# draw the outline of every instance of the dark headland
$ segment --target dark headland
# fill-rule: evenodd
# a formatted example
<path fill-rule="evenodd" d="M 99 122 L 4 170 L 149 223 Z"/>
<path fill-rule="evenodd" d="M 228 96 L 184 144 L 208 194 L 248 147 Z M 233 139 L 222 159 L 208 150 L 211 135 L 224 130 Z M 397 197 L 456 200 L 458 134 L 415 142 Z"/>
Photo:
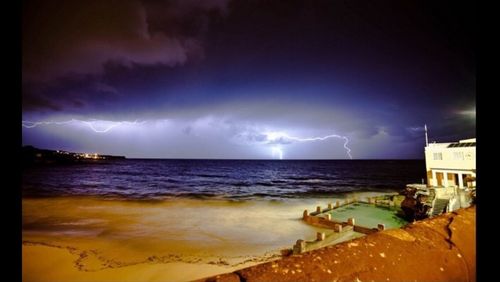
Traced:
<path fill-rule="evenodd" d="M 116 160 L 125 159 L 125 156 L 106 155 L 102 155 L 95 153 L 86 153 L 72 152 L 61 150 L 54 150 L 42 149 L 36 148 L 32 146 L 22 146 L 22 159 L 24 165 L 47 164 L 60 164 L 83 163 L 94 163 L 109 160 Z"/>

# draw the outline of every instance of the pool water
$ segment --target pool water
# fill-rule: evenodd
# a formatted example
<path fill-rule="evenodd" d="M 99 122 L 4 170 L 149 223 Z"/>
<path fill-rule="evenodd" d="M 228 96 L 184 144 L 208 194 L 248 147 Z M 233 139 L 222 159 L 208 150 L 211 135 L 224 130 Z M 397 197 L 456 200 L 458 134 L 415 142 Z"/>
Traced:
<path fill-rule="evenodd" d="M 363 203 L 355 203 L 337 208 L 323 214 L 331 214 L 332 219 L 339 221 L 346 222 L 348 218 L 355 218 L 355 224 L 371 228 L 376 228 L 378 224 L 385 224 L 385 228 L 398 228 L 408 223 L 407 221 L 397 215 L 397 210 Z"/>

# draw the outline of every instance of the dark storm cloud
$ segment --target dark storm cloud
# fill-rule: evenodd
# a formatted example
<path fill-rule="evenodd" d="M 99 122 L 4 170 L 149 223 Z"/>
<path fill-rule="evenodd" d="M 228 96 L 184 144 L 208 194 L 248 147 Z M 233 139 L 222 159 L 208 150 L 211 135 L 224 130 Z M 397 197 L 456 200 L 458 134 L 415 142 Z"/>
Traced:
<path fill-rule="evenodd" d="M 131 105 L 144 104 L 144 107 L 151 107 L 146 103 L 136 103 L 139 99 L 153 95 L 147 85 L 149 80 L 136 78 L 148 76 L 148 72 L 137 75 L 149 66 L 160 70 L 155 76 L 169 77 L 175 67 L 203 57 L 202 35 L 205 31 L 209 14 L 225 13 L 227 0 L 188 1 L 94 1 L 25 1 L 23 10 L 23 112 L 46 112 L 64 110 L 68 113 L 79 114 L 86 112 L 92 115 L 99 111 L 101 115 L 112 107 L 116 111 L 128 112 Z M 156 102 L 155 98 L 146 101 Z M 175 75 L 172 81 L 180 76 Z"/>
<path fill-rule="evenodd" d="M 242 100 L 258 99 L 271 95 L 283 100 L 300 100 L 306 95 L 311 95 L 325 103 L 346 104 L 364 103 L 368 108 L 368 100 L 402 104 L 412 100 L 419 104 L 455 104 L 465 100 L 473 103 L 475 82 L 473 78 L 474 57 L 471 53 L 471 19 L 460 10 L 454 15 L 455 6 L 414 2 L 397 2 L 385 5 L 364 2 L 346 3 L 338 1 L 270 1 L 178 1 L 26 1 L 23 17 L 23 74 L 25 83 L 37 78 L 46 78 L 37 88 L 36 94 L 26 93 L 24 101 L 28 104 L 43 106 L 49 103 L 37 103 L 28 101 L 34 96 L 42 97 L 59 108 L 74 109 L 75 100 L 84 105 L 90 115 L 109 106 L 99 108 L 110 94 L 121 94 L 112 99 L 115 106 L 126 112 L 136 106 L 164 111 L 165 103 L 175 108 L 179 104 L 214 102 L 235 98 Z M 72 78 L 53 83 L 55 78 L 60 76 Z"/>
<path fill-rule="evenodd" d="M 25 1 L 23 8 L 23 78 L 31 80 L 49 80 L 71 73 L 94 74 L 103 72 L 103 64 L 109 61 L 118 61 L 124 64 L 161 64 L 169 66 L 181 65 L 190 59 L 203 56 L 203 48 L 198 38 L 200 30 L 204 29 L 204 24 L 191 22 L 206 18 L 205 13 L 225 9 L 226 1 L 145 1 L 123 0 L 111 1 L 90 0 L 88 1 Z M 190 20 L 183 20 L 187 14 Z"/>

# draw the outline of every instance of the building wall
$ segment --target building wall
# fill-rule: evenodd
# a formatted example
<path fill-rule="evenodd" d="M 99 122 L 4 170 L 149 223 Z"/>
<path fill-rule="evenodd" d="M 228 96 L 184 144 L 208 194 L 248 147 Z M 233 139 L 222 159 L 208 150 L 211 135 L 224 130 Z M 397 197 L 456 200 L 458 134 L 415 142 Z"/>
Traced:
<path fill-rule="evenodd" d="M 476 152 L 475 147 L 461 147 L 449 148 L 437 146 L 433 147 L 431 143 L 430 146 L 426 147 L 425 149 L 426 167 L 428 171 L 431 169 L 449 169 L 472 170 L 476 170 Z M 441 153 L 442 159 L 434 159 L 434 153 Z"/>
<path fill-rule="evenodd" d="M 428 185 L 434 183 L 432 177 L 432 170 L 444 170 L 459 173 L 463 173 L 462 177 L 465 177 L 466 173 L 472 174 L 475 177 L 476 165 L 476 147 L 456 147 L 448 148 L 447 146 L 452 143 L 436 143 L 430 144 L 425 148 L 425 154 Z M 448 183 L 449 186 L 457 185 L 459 184 L 454 173 L 447 173 Z M 436 172 L 436 182 L 437 186 L 443 186 L 445 182 L 444 179 L 445 175 L 441 172 Z M 464 186 L 467 186 L 467 182 L 463 181 Z M 471 141 L 475 142 L 475 139 L 469 139 Z"/>

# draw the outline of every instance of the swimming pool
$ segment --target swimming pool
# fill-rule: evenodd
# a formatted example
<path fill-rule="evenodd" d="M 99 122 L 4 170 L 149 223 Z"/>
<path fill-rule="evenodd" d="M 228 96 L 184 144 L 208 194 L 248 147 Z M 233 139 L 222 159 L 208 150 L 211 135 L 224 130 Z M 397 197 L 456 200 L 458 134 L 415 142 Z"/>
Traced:
<path fill-rule="evenodd" d="M 355 218 L 355 225 L 360 225 L 366 227 L 371 227 L 376 228 L 378 224 L 384 224 L 386 229 L 391 228 L 398 228 L 408 223 L 407 221 L 397 215 L 397 210 L 384 207 L 377 206 L 370 204 L 357 202 L 336 208 L 327 212 L 321 214 L 330 214 L 333 220 L 346 222 L 348 218 Z"/>

